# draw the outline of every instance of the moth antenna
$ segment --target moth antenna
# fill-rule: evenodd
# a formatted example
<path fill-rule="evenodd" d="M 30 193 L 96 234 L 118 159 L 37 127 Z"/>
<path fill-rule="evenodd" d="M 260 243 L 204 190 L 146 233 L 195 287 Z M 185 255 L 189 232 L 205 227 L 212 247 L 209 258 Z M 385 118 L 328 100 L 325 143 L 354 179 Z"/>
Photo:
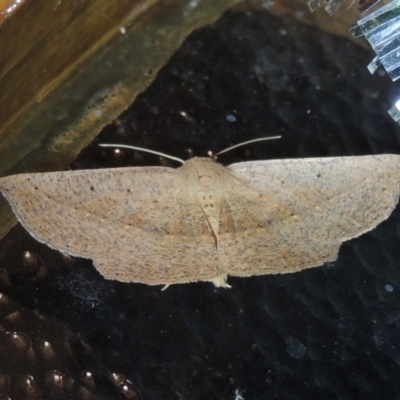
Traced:
<path fill-rule="evenodd" d="M 279 139 L 282 137 L 280 136 L 272 136 L 274 137 L 269 137 L 259 138 L 251 140 L 234 145 L 215 154 L 210 157 L 216 158 L 217 156 L 227 152 L 238 147 L 242 146 L 256 142 L 270 140 Z M 209 152 L 209 155 L 213 153 Z"/>
<path fill-rule="evenodd" d="M 134 150 L 136 150 L 152 154 L 167 158 L 180 163 L 184 165 L 185 161 L 176 157 L 163 153 L 139 147 L 127 145 L 119 144 L 99 144 L 100 147 L 124 148 Z"/>

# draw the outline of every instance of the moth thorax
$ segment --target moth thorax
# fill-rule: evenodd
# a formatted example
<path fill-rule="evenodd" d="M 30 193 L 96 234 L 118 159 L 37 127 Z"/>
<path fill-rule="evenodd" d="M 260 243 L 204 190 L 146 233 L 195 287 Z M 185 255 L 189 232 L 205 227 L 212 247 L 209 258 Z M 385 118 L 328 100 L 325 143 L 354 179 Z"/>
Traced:
<path fill-rule="evenodd" d="M 220 200 L 220 196 L 213 191 L 201 191 L 197 193 L 197 198 L 200 205 L 212 228 L 216 234 L 218 233 L 219 221 Z"/>

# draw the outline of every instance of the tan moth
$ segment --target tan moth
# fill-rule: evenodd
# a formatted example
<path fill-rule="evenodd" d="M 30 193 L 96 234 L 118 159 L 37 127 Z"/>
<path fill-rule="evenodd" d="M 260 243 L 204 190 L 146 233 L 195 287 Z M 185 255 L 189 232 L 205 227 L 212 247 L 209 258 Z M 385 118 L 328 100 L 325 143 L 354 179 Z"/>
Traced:
<path fill-rule="evenodd" d="M 227 276 L 245 276 L 294 272 L 335 260 L 341 243 L 369 231 L 388 217 L 398 202 L 400 190 L 400 155 L 374 155 L 368 156 L 274 160 L 236 163 L 226 167 L 209 158 L 192 158 L 178 168 L 156 167 L 138 167 L 11 175 L 0 179 L 0 189 L 10 204 L 17 218 L 33 237 L 53 248 L 72 255 L 92 259 L 95 266 L 105 278 L 128 282 L 139 282 L 153 285 L 205 281 L 211 281 L 217 286 L 227 286 Z"/>

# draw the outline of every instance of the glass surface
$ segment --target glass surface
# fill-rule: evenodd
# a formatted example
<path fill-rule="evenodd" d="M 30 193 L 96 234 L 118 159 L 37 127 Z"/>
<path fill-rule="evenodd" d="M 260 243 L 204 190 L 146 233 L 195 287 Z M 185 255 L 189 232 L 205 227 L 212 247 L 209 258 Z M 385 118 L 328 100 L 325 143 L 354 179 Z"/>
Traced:
<path fill-rule="evenodd" d="M 372 231 L 342 245 L 336 262 L 292 274 L 229 279 L 231 289 L 217 288 L 207 282 L 173 285 L 164 290 L 159 286 L 105 280 L 88 260 L 66 256 L 36 241 L 18 223 L 0 243 L 0 393 L 12 399 L 264 399 L 392 399 L 400 397 L 400 349 L 399 345 L 400 313 L 400 266 L 399 211 L 397 207 L 389 218 Z M 399 127 L 386 112 L 399 96 L 399 86 L 385 74 L 370 75 L 367 66 L 375 54 L 348 39 L 286 16 L 282 18 L 261 10 L 229 11 L 216 24 L 194 31 L 159 73 L 154 81 L 123 114 L 115 118 L 79 156 L 70 168 L 83 169 L 157 165 L 178 166 L 173 162 L 143 153 L 98 147 L 98 143 L 121 143 L 144 147 L 185 159 L 191 156 L 206 156 L 209 150 L 216 152 L 239 142 L 270 135 L 282 135 L 282 139 L 240 147 L 218 158 L 225 166 L 234 162 L 280 158 L 324 157 L 389 153 L 399 154 Z"/>
<path fill-rule="evenodd" d="M 380 8 L 366 17 L 359 20 L 356 27 L 352 27 L 351 31 L 356 38 L 361 35 L 365 35 L 365 37 L 375 51 L 377 55 L 371 62 L 368 67 L 369 71 L 373 73 L 382 65 L 394 82 L 400 77 L 400 24 L 400 2 L 395 0 Z"/>

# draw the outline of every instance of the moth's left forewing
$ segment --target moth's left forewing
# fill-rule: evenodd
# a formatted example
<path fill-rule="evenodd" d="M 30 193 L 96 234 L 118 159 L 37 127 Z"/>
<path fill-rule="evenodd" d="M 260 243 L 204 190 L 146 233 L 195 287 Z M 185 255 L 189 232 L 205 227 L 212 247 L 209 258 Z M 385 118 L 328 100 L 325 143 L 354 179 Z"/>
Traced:
<path fill-rule="evenodd" d="M 226 253 L 240 247 L 240 251 L 234 250 L 240 262 L 232 266 L 230 273 L 236 275 L 246 275 L 245 269 L 238 267 L 241 263 L 262 273 L 290 272 L 321 264 L 334 259 L 341 242 L 356 237 L 373 228 L 388 217 L 398 201 L 400 189 L 400 156 L 392 155 L 325 158 L 261 161 L 235 164 L 228 167 L 233 174 L 246 183 L 242 191 L 229 193 L 227 197 L 228 203 L 241 203 L 243 211 L 242 216 L 234 216 L 236 230 L 241 224 L 241 234 L 236 236 L 235 245 L 220 245 Z M 259 193 L 259 202 L 254 202 L 254 191 Z M 245 227 L 249 220 L 252 234 Z M 250 188 L 251 196 L 247 196 L 246 187 Z"/>
<path fill-rule="evenodd" d="M 282 204 L 293 204 L 301 212 L 313 212 L 317 217 L 325 214 L 336 215 L 338 220 L 342 217 L 351 225 L 359 225 L 361 230 L 358 234 L 349 232 L 350 236 L 342 239 L 353 237 L 371 229 L 389 216 L 391 212 L 397 204 L 400 192 L 400 155 L 375 155 L 374 156 L 342 157 L 277 160 L 232 164 L 229 168 L 248 182 L 249 185 L 262 193 L 274 193 L 280 200 Z"/>

